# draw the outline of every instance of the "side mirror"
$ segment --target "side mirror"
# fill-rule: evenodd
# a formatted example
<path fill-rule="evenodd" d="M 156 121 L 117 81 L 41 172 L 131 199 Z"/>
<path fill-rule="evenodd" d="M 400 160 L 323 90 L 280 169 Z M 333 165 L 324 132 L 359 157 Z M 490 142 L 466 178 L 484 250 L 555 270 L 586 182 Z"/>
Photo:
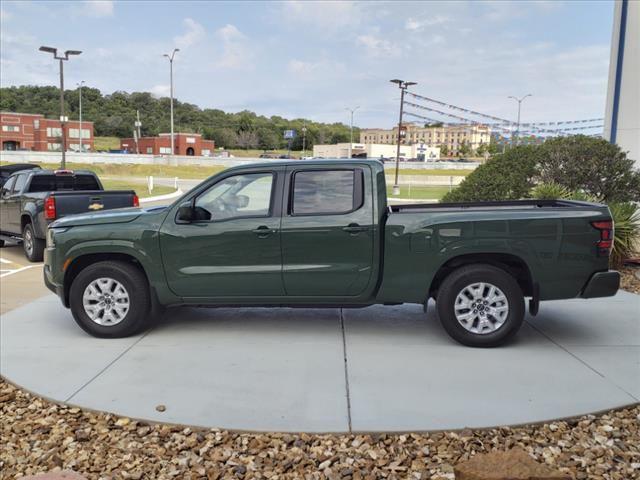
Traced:
<path fill-rule="evenodd" d="M 176 216 L 176 220 L 181 223 L 191 223 L 194 218 L 194 210 L 192 202 L 185 202 L 179 206 L 178 211 Z"/>

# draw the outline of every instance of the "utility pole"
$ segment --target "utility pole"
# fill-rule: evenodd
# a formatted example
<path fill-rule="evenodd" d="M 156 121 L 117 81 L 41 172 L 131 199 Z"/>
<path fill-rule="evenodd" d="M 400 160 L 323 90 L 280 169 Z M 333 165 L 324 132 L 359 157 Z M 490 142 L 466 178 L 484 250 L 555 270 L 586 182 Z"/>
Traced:
<path fill-rule="evenodd" d="M 515 142 L 516 146 L 518 145 L 519 137 L 519 133 L 521 113 L 521 105 L 524 99 L 528 97 L 532 96 L 532 94 L 528 94 L 520 98 L 518 98 L 514 96 L 507 97 L 513 99 L 518 102 L 517 125 L 515 137 Z M 512 135 L 511 141 L 512 147 L 514 143 L 514 135 Z"/>
<path fill-rule="evenodd" d="M 79 152 L 82 153 L 83 151 L 82 141 L 83 137 L 82 122 L 82 88 L 85 82 L 84 80 L 77 84 L 79 88 Z"/>
<path fill-rule="evenodd" d="M 306 132 L 307 130 L 306 125 L 306 121 L 303 121 L 302 134 L 303 132 L 303 152 L 302 157 L 303 159 L 306 155 Z"/>
<path fill-rule="evenodd" d="M 60 89 L 60 107 L 61 137 L 61 147 L 62 153 L 61 168 L 66 169 L 66 145 L 65 128 L 67 120 L 64 110 L 64 84 L 63 61 L 69 60 L 69 55 L 78 55 L 83 52 L 76 50 L 66 50 L 63 56 L 58 56 L 56 48 L 44 46 L 40 46 L 39 50 L 53 54 L 54 59 L 59 61 Z"/>
<path fill-rule="evenodd" d="M 171 134 L 171 155 L 175 155 L 174 125 L 174 121 L 173 102 L 174 99 L 173 94 L 173 62 L 176 52 L 181 50 L 177 48 L 174 48 L 171 54 L 165 54 L 163 55 L 169 59 L 170 67 L 170 112 Z"/>
<path fill-rule="evenodd" d="M 136 113 L 136 120 L 134 123 L 134 127 L 135 127 L 134 131 L 136 143 L 136 153 L 138 154 L 140 153 L 139 148 L 139 141 L 141 137 L 141 123 L 140 119 L 139 110 L 137 110 Z"/>
<path fill-rule="evenodd" d="M 395 175 L 395 179 L 392 192 L 393 195 L 400 195 L 400 188 L 398 183 L 399 179 L 399 168 L 400 150 L 402 134 L 403 107 L 404 99 L 404 95 L 406 90 L 409 86 L 416 85 L 416 82 L 410 82 L 397 79 L 393 79 L 389 82 L 396 83 L 401 90 L 400 106 L 400 110 L 398 128 L 397 147 L 396 164 Z"/>

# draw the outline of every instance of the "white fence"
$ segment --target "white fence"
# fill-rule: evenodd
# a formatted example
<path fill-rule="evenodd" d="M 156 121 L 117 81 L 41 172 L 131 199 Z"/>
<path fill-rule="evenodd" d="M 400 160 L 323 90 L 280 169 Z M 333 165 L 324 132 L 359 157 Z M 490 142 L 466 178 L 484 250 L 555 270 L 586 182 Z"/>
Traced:
<path fill-rule="evenodd" d="M 119 164 L 168 165 L 172 166 L 195 165 L 209 166 L 218 165 L 227 167 L 237 165 L 269 161 L 261 158 L 239 157 L 232 158 L 214 157 L 177 156 L 133 154 L 101 153 L 86 153 L 66 152 L 66 160 L 70 163 L 85 163 L 89 164 L 98 163 Z M 60 152 L 5 151 L 4 151 L 0 151 L 0 161 L 15 163 L 58 163 L 62 160 Z M 479 163 L 437 162 L 400 162 L 400 169 L 435 169 L 472 170 L 478 167 Z M 386 163 L 385 169 L 389 175 L 395 168 L 395 163 Z"/>

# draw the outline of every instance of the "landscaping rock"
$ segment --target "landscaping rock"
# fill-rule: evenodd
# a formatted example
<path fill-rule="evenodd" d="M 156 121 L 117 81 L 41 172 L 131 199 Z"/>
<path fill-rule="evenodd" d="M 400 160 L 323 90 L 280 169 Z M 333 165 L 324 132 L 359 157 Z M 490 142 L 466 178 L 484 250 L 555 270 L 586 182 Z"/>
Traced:
<path fill-rule="evenodd" d="M 62 471 L 58 472 L 52 472 L 35 475 L 31 476 L 32 475 L 27 476 L 21 477 L 20 476 L 21 480 L 88 480 L 84 476 L 72 471 Z"/>
<path fill-rule="evenodd" d="M 522 449 L 512 449 L 505 452 L 494 452 L 476 455 L 469 460 L 454 467 L 455 480 L 572 480 L 572 476 L 546 466 L 537 462 Z"/>

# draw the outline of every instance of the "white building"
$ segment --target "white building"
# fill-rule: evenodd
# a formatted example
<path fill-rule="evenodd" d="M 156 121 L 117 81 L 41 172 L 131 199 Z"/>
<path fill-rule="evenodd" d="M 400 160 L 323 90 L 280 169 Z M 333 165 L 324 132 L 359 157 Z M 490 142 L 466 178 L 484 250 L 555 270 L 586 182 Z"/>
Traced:
<path fill-rule="evenodd" d="M 640 169 L 640 2 L 627 0 L 617 0 L 614 5 L 614 22 L 613 29 L 604 131 L 604 138 L 619 145 L 623 151 L 627 151 L 629 158 L 635 160 L 636 166 Z"/>
<path fill-rule="evenodd" d="M 397 153 L 397 145 L 388 144 L 360 143 L 338 143 L 340 144 L 322 145 L 314 145 L 313 150 L 313 156 L 319 158 L 348 158 L 352 157 L 382 159 L 395 158 Z M 418 159 L 422 161 L 432 161 L 440 159 L 440 148 L 427 146 L 424 142 L 410 145 L 400 145 L 400 157 L 406 159 Z"/>

